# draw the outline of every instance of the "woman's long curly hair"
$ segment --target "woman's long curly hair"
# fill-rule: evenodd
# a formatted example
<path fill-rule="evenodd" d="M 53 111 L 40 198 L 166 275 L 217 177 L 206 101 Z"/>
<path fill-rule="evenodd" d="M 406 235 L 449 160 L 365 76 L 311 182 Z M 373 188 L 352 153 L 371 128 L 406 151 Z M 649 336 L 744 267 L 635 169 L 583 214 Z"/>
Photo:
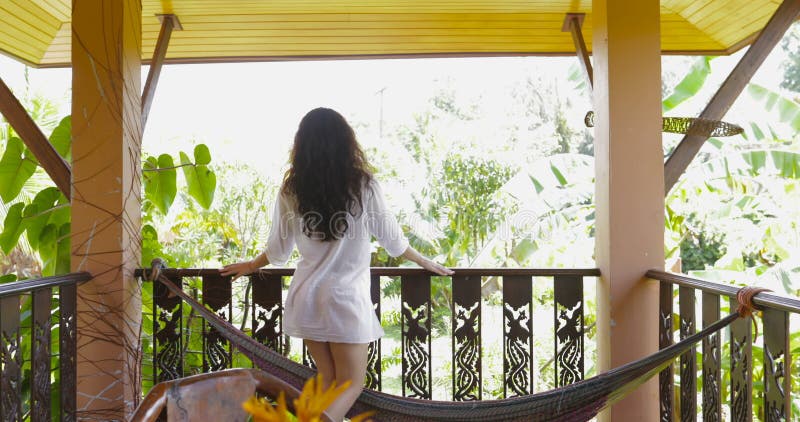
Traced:
<path fill-rule="evenodd" d="M 330 241 L 342 238 L 348 227 L 348 215 L 356 216 L 363 211 L 362 190 L 373 177 L 370 167 L 351 127 L 340 113 L 327 108 L 316 108 L 305 115 L 299 124 L 290 157 L 291 165 L 285 175 L 281 191 L 289 197 L 294 199 L 298 211 L 302 217 L 302 229 L 304 234 L 313 239 L 324 241 Z"/>

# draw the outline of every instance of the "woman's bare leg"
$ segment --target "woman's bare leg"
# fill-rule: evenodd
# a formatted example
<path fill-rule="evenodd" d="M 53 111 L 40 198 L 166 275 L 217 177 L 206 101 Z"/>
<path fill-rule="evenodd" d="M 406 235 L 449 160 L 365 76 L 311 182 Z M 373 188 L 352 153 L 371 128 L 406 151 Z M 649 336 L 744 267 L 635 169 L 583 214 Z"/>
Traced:
<path fill-rule="evenodd" d="M 368 354 L 368 344 L 333 343 L 329 343 L 330 349 L 333 359 L 335 370 L 335 379 L 338 385 L 350 380 L 350 386 L 337 399 L 328 409 L 327 411 L 334 421 L 341 421 L 352 406 L 362 391 L 364 384 L 366 374 Z"/>
<path fill-rule="evenodd" d="M 321 342 L 305 339 L 304 342 L 309 351 L 310 352 L 316 366 L 319 374 L 321 374 L 323 379 L 323 387 L 327 388 L 335 378 L 336 374 L 336 369 L 334 365 L 334 360 L 331 351 L 330 343 L 325 342 Z"/>

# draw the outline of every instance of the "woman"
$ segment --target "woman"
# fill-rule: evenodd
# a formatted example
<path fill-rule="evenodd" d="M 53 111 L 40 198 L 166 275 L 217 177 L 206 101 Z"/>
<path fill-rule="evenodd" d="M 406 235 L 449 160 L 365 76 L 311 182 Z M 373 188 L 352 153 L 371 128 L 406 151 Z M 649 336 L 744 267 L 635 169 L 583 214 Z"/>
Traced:
<path fill-rule="evenodd" d="M 333 420 L 342 420 L 362 390 L 367 368 L 367 345 L 384 334 L 370 300 L 370 240 L 373 235 L 391 257 L 401 256 L 436 274 L 451 275 L 452 271 L 422 256 L 410 246 L 394 216 L 386 207 L 381 189 L 371 173 L 365 157 L 358 144 L 353 130 L 340 114 L 330 109 L 318 108 L 311 111 L 301 120 L 291 153 L 291 165 L 285 176 L 275 207 L 272 225 L 265 250 L 253 260 L 224 266 L 221 272 L 223 276 L 240 277 L 268 264 L 284 265 L 296 244 L 301 257 L 287 295 L 283 320 L 283 333 L 303 339 L 327 387 L 334 380 L 339 385 L 350 380 L 350 387 L 326 410 Z"/>

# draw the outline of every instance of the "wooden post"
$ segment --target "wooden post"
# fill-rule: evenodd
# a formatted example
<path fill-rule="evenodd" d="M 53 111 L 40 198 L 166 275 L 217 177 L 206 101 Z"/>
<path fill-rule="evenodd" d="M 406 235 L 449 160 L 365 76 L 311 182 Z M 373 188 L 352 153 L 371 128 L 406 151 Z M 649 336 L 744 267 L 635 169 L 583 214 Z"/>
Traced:
<path fill-rule="evenodd" d="M 141 0 L 72 0 L 72 64 L 73 68 L 72 99 L 73 172 L 72 223 L 72 271 L 90 271 L 95 278 L 79 287 L 77 320 L 78 336 L 77 379 L 78 420 L 126 420 L 140 400 L 140 358 L 141 292 L 134 273 L 140 262 L 141 106 Z"/>
<path fill-rule="evenodd" d="M 598 286 L 597 316 L 598 338 L 598 372 L 602 372 L 654 353 L 658 348 L 658 331 L 659 287 L 657 282 L 644 278 L 647 269 L 664 269 L 664 220 L 663 163 L 661 141 L 661 96 L 659 8 L 659 0 L 593 0 L 593 33 L 596 187 L 596 263 L 602 274 Z M 657 379 L 653 378 L 601 416 L 601 420 L 626 421 L 655 421 L 659 416 Z"/>

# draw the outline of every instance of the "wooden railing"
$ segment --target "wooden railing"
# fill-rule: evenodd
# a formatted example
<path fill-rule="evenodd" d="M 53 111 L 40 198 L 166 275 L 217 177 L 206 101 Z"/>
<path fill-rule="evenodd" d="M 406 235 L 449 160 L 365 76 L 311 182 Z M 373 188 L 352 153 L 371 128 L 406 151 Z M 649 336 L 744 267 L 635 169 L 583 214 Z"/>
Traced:
<path fill-rule="evenodd" d="M 597 269 L 492 269 L 456 268 L 453 276 L 433 278 L 433 286 L 444 284 L 451 288 L 449 329 L 451 333 L 450 349 L 452 393 L 447 398 L 458 401 L 487 399 L 483 389 L 486 366 L 483 362 L 484 352 L 482 310 L 489 305 L 483 304 L 481 286 L 488 277 L 496 277 L 502 286 L 502 297 L 494 307 L 502 313 L 501 320 L 491 328 L 493 337 L 502 338 L 503 373 L 502 396 L 509 397 L 533 393 L 535 369 L 533 355 L 533 284 L 540 276 L 552 280 L 552 310 L 553 355 L 549 357 L 554 369 L 555 387 L 584 379 L 584 278 L 600 276 Z M 376 315 L 388 312 L 400 313 L 400 350 L 383 350 L 384 340 L 369 344 L 368 388 L 383 390 L 383 361 L 401 360 L 401 394 L 407 397 L 433 399 L 434 382 L 432 368 L 435 353 L 432 348 L 432 274 L 417 268 L 377 268 L 371 269 L 371 295 Z M 290 354 L 290 344 L 281 331 L 284 289 L 294 269 L 264 269 L 252 275 L 245 294 L 237 302 L 230 278 L 220 276 L 217 269 L 164 269 L 162 274 L 225 318 L 239 325 L 255 339 L 286 355 Z M 202 325 L 202 350 L 192 350 L 187 340 L 193 316 L 178 297 L 170 297 L 162 283 L 152 283 L 152 303 L 145 303 L 145 308 L 151 309 L 153 326 L 152 355 L 144 357 L 152 362 L 151 375 L 155 382 L 232 367 L 235 356 L 229 344 L 207 325 Z M 381 297 L 381 279 L 388 277 L 399 281 L 399 309 L 389 309 L 389 301 Z M 303 363 L 313 365 L 304 349 L 302 356 Z M 535 321 L 538 328 L 547 322 Z M 136 273 L 141 276 L 146 270 Z"/>
<path fill-rule="evenodd" d="M 90 279 L 92 275 L 84 272 L 9 283 L 0 285 L 0 363 L 2 370 L 0 377 L 0 421 L 48 421 L 53 420 L 74 421 L 76 408 L 76 321 L 77 285 Z M 53 353 L 53 339 L 57 339 L 58 354 Z M 52 382 L 57 370 L 59 382 L 56 387 Z"/>
<path fill-rule="evenodd" d="M 800 300 L 760 292 L 753 300 L 754 304 L 762 308 L 760 330 L 764 340 L 756 342 L 756 348 L 762 348 L 762 357 L 754 353 L 753 319 L 749 317 L 735 321 L 721 338 L 719 331 L 702 342 L 701 376 L 698 376 L 696 350 L 683 355 L 679 362 L 679 396 L 674 395 L 675 378 L 671 367 L 660 374 L 660 420 L 666 422 L 677 420 L 694 422 L 698 414 L 698 391 L 702 394 L 701 412 L 703 421 L 751 421 L 754 413 L 759 419 L 769 421 L 797 420 L 800 415 L 792 413 L 791 378 L 800 374 L 792 372 L 790 341 L 790 314 L 800 314 Z M 659 330 L 660 348 L 666 347 L 674 341 L 673 303 L 675 296 L 674 287 L 678 286 L 678 332 L 681 339 L 693 334 L 701 322 L 705 327 L 721 318 L 722 297 L 727 297 L 729 313 L 735 311 L 737 287 L 713 283 L 667 272 L 651 270 L 646 276 L 660 281 L 660 325 Z M 760 380 L 762 395 L 754 397 L 754 370 L 762 369 Z M 701 296 L 701 321 L 697 322 L 696 305 L 698 292 Z M 761 368 L 755 368 L 754 359 L 763 358 Z M 722 361 L 726 351 L 729 355 L 728 362 Z M 722 337 L 728 339 L 723 350 Z M 698 390 L 699 380 L 702 388 Z"/>

